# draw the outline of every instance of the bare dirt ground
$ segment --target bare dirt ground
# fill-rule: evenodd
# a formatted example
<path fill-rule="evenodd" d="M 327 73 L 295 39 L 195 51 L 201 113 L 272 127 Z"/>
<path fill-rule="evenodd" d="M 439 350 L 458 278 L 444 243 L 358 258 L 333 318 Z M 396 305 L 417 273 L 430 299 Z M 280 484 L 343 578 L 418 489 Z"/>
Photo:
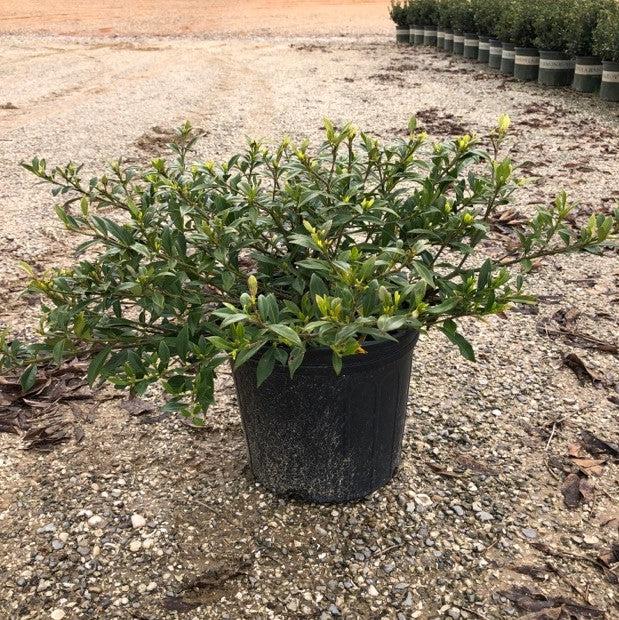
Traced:
<path fill-rule="evenodd" d="M 14 425 L 50 430 L 52 436 L 29 434 L 41 448 L 68 435 L 48 451 L 26 450 L 23 434 L 0 433 L 0 617 L 17 618 L 429 618 L 504 618 L 548 609 L 536 617 L 616 618 L 617 572 L 617 420 L 619 397 L 618 333 L 619 261 L 616 252 L 600 256 L 580 255 L 539 265 L 531 282 L 541 301 L 539 308 L 463 327 L 477 348 L 479 364 L 464 362 L 440 336 L 422 339 L 416 351 L 402 467 L 392 483 L 363 502 L 347 506 L 315 506 L 275 499 L 250 480 L 230 376 L 222 372 L 219 402 L 206 429 L 197 431 L 152 409 L 133 416 L 112 391 L 47 410 L 25 407 Z M 45 2 L 4 0 L 0 14 L 0 140 L 0 325 L 21 333 L 36 323 L 37 300 L 18 296 L 26 280 L 16 264 L 25 259 L 39 271 L 67 260 L 72 242 L 54 221 L 53 199 L 16 165 L 38 153 L 52 162 L 83 161 L 90 171 L 123 153 L 142 163 L 164 149 L 173 129 L 186 119 L 204 130 L 198 157 L 228 157 L 249 135 L 275 141 L 281 134 L 319 138 L 322 116 L 352 121 L 386 140 L 401 135 L 412 113 L 436 140 L 469 131 L 486 134 L 502 111 L 513 117 L 512 153 L 531 180 L 499 227 L 509 237 L 519 213 L 550 199 L 563 186 L 578 203 L 579 219 L 596 209 L 610 210 L 619 196 L 619 111 L 592 98 L 519 84 L 436 52 L 395 46 L 383 3 L 254 2 L 242 3 L 135 2 L 126 20 L 118 2 Z"/>

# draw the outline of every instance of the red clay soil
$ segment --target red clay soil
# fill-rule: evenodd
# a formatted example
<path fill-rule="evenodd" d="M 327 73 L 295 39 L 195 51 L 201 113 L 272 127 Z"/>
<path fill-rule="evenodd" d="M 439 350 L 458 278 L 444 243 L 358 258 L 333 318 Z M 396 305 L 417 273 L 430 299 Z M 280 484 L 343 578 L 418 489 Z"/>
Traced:
<path fill-rule="evenodd" d="M 142 0 L 11 0 L 1 0 L 0 5 L 0 33 L 15 32 L 43 32 L 68 35 L 190 35 L 214 37 L 255 34 L 305 35 L 318 33 L 333 34 L 356 34 L 384 32 L 390 27 L 387 0 Z"/>

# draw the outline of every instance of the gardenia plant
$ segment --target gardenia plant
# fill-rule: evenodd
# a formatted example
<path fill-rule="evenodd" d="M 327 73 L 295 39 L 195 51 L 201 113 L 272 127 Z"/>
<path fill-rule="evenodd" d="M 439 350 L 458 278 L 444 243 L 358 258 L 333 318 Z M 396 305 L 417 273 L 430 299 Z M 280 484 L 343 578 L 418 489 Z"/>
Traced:
<path fill-rule="evenodd" d="M 199 424 L 213 399 L 216 367 L 230 359 L 238 367 L 252 358 L 258 359 L 257 386 L 265 380 L 277 364 L 286 365 L 293 376 L 309 347 L 330 347 L 335 374 L 340 372 L 347 356 L 363 355 L 368 340 L 392 340 L 400 330 L 440 330 L 472 361 L 473 348 L 457 329 L 457 319 L 503 313 L 514 304 L 534 301 L 523 289 L 523 276 L 536 258 L 586 249 L 594 250 L 618 235 L 619 216 L 595 215 L 577 232 L 567 223 L 572 209 L 564 193 L 517 232 L 517 241 L 497 257 L 488 257 L 485 243 L 492 235 L 492 223 L 517 187 L 512 161 L 498 157 L 510 121 L 504 116 L 490 138 L 491 153 L 484 151 L 478 138 L 468 135 L 427 148 L 427 139 L 411 120 L 408 137 L 388 146 L 348 124 L 339 130 L 326 120 L 326 140 L 317 149 L 285 139 L 274 150 L 256 141 L 226 162 L 189 163 L 188 155 L 197 137 L 188 123 L 178 132 L 174 162 L 156 159 L 142 172 L 119 161 L 101 178 L 84 179 L 82 166 L 74 164 L 50 168 L 42 158 L 23 166 L 53 188 L 53 194 L 63 201 L 55 210 L 69 233 L 82 241 L 76 248 L 78 258 L 70 268 L 32 275 L 29 291 L 43 296 L 42 316 L 38 341 L 24 344 L 5 335 L 0 348 L 0 368 L 24 367 L 21 380 L 25 392 L 35 383 L 38 369 L 70 358 L 91 359 L 87 377 L 92 384 L 105 381 L 138 395 L 159 381 L 171 397 L 167 408 L 181 411 Z"/>

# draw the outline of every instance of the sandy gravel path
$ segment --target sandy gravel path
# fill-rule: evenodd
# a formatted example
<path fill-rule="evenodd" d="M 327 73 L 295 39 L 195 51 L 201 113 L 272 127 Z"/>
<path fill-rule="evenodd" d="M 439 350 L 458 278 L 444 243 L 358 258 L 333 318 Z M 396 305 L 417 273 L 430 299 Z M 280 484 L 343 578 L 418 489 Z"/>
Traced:
<path fill-rule="evenodd" d="M 402 470 L 389 487 L 353 507 L 321 507 L 281 502 L 255 486 L 247 476 L 242 436 L 230 379 L 222 372 L 221 400 L 206 431 L 196 432 L 173 420 L 130 416 L 116 400 L 91 402 L 65 415 L 83 434 L 47 454 L 22 450 L 19 437 L 0 433 L 0 617 L 48 619 L 51 609 L 64 610 L 67 618 L 166 618 L 178 613 L 187 618 L 337 617 L 364 618 L 504 618 L 517 613 L 515 601 L 497 593 L 518 585 L 609 611 L 616 601 L 612 577 L 593 561 L 616 541 L 616 466 L 609 455 L 595 480 L 595 500 L 572 511 L 565 508 L 559 487 L 572 466 L 567 450 L 584 429 L 617 443 L 618 357 L 538 332 L 558 311 L 576 308 L 578 330 L 616 342 L 619 267 L 616 253 L 600 257 L 584 255 L 542 265 L 532 286 L 544 299 L 538 314 L 516 314 L 513 320 L 465 325 L 482 362 L 476 366 L 464 362 L 440 338 L 422 341 L 417 349 Z M 589 98 L 515 83 L 437 53 L 395 47 L 384 21 L 361 36 L 337 36 L 340 20 L 331 20 L 333 36 L 304 37 L 276 24 L 270 37 L 251 35 L 244 38 L 133 36 L 151 30 L 145 17 L 124 36 L 80 36 L 104 28 L 115 12 L 66 27 L 59 14 L 45 28 L 56 33 L 77 32 L 79 37 L 13 31 L 30 2 L 9 2 L 1 27 L 14 33 L 0 37 L 0 324 L 19 330 L 35 321 L 36 301 L 17 297 L 24 280 L 16 265 L 23 258 L 39 269 L 67 260 L 68 240 L 56 224 L 48 194 L 16 166 L 36 153 L 52 162 L 83 161 L 90 171 L 122 153 L 143 162 L 163 149 L 173 128 L 188 118 L 205 132 L 199 157 L 223 158 L 243 144 L 245 135 L 273 140 L 285 133 L 317 138 L 325 114 L 340 122 L 350 119 L 385 140 L 401 134 L 412 113 L 436 140 L 467 131 L 487 132 L 500 113 L 509 112 L 514 122 L 513 154 L 533 180 L 520 196 L 516 208 L 525 210 L 567 186 L 583 217 L 593 209 L 610 209 L 619 195 L 619 122 L 617 108 Z M 561 360 L 571 351 L 605 380 L 595 385 L 579 378 Z M 135 512 L 146 517 L 146 526 L 133 529 L 130 518 Z M 549 544 L 559 555 L 540 551 L 533 543 Z M 375 15 L 373 2 L 364 15 Z"/>

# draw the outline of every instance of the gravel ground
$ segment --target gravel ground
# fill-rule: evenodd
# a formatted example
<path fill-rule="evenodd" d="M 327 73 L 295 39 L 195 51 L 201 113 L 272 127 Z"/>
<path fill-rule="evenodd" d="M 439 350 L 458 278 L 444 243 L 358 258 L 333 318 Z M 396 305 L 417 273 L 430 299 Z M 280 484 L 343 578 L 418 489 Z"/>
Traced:
<path fill-rule="evenodd" d="M 531 287 L 542 296 L 539 309 L 463 325 L 478 351 L 479 364 L 466 363 L 439 335 L 421 340 L 416 351 L 402 466 L 392 484 L 355 505 L 317 506 L 278 500 L 250 480 L 231 378 L 223 371 L 219 380 L 220 399 L 204 431 L 152 412 L 131 416 L 112 391 L 60 411 L 76 436 L 48 452 L 25 450 L 20 436 L 0 433 L 0 616 L 11 618 L 320 618 L 505 618 L 536 610 L 536 603 L 554 608 L 542 617 L 559 618 L 560 612 L 610 618 L 616 613 L 617 577 L 611 570 L 617 541 L 617 453 L 607 445 L 592 465 L 594 447 L 577 445 L 583 431 L 616 444 L 619 383 L 617 355 L 591 347 L 591 341 L 555 335 L 562 329 L 618 344 L 619 260 L 612 252 L 603 256 L 581 255 L 538 265 Z M 191 38 L 138 37 L 88 38 L 19 34 L 0 38 L 0 107 L 0 229 L 2 322 L 19 331 L 35 323 L 37 301 L 17 296 L 24 282 L 16 263 L 25 259 L 39 269 L 65 261 L 69 241 L 56 224 L 47 193 L 16 167 L 16 162 L 40 153 L 51 162 L 82 161 L 92 170 L 123 152 L 142 162 L 161 150 L 173 128 L 187 118 L 205 131 L 199 156 L 229 156 L 249 135 L 274 140 L 283 135 L 319 137 L 322 116 L 351 121 L 388 140 L 402 133 L 412 113 L 436 140 L 466 131 L 487 132 L 502 111 L 513 117 L 512 152 L 532 180 L 520 194 L 515 209 L 524 211 L 567 187 L 584 218 L 592 209 L 610 209 L 619 195 L 619 125 L 617 108 L 591 98 L 518 84 L 434 52 L 396 47 L 387 36 L 301 38 L 289 36 L 220 41 Z M 576 471 L 583 475 L 576 508 L 567 508 L 562 490 Z"/>

